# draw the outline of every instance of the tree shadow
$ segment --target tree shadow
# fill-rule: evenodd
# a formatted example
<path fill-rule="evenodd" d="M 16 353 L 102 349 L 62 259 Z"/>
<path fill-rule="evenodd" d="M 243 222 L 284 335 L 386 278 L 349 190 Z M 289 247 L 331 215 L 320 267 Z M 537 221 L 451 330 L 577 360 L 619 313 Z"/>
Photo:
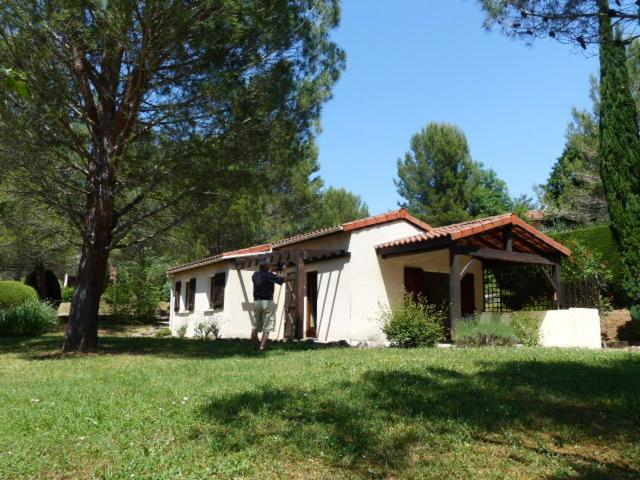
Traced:
<path fill-rule="evenodd" d="M 98 342 L 98 350 L 90 355 L 145 355 L 172 358 L 221 358 L 241 356 L 246 357 L 255 357 L 259 355 L 253 349 L 249 340 L 239 339 L 228 339 L 202 340 L 168 337 L 157 338 L 152 337 L 100 336 Z M 18 337 L 0 338 L 0 354 L 13 353 L 19 354 L 24 358 L 32 360 L 40 360 L 74 358 L 75 354 L 65 354 L 61 352 L 61 348 L 63 339 L 61 335 L 46 335 L 41 337 L 33 338 Z M 287 342 L 275 341 L 270 343 L 269 356 L 278 356 L 291 352 L 343 347 L 343 345 L 329 344 L 320 344 L 308 342 Z"/>
<path fill-rule="evenodd" d="M 468 374 L 441 368 L 406 368 L 390 370 L 369 370 L 353 381 L 344 381 L 324 386 L 323 391 L 296 387 L 276 388 L 266 385 L 251 391 L 212 398 L 202 412 L 209 421 L 219 447 L 233 450 L 256 449 L 276 455 L 282 447 L 273 437 L 284 438 L 296 454 L 316 456 L 321 452 L 324 460 L 336 468 L 353 470 L 367 475 L 402 475 L 416 460 L 415 449 L 428 442 L 435 431 L 447 434 L 457 427 L 472 434 L 481 444 L 493 441 L 518 442 L 518 448 L 531 449 L 526 439 L 539 434 L 551 439 L 558 445 L 578 443 L 595 447 L 591 456 L 562 453 L 561 449 L 547 447 L 581 478 L 629 478 L 640 474 L 638 466 L 607 458 L 613 445 L 632 445 L 640 442 L 638 399 L 640 395 L 640 357 L 627 356 L 602 365 L 568 361 L 513 361 L 497 364 L 484 364 L 479 372 Z M 505 437 L 505 431 L 518 433 L 519 440 Z"/>

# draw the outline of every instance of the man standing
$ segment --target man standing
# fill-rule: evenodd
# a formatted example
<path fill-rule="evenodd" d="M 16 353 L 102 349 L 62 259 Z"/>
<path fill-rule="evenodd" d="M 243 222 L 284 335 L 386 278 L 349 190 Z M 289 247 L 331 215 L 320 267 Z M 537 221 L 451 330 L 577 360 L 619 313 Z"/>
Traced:
<path fill-rule="evenodd" d="M 273 300 L 274 290 L 274 284 L 282 285 L 286 278 L 286 273 L 282 276 L 277 275 L 270 270 L 271 265 L 267 259 L 260 260 L 259 270 L 254 273 L 252 277 L 253 285 L 254 309 L 254 314 L 252 318 L 252 328 L 251 339 L 254 350 L 265 351 L 267 346 L 269 333 L 275 330 L 275 305 Z M 262 331 L 262 337 L 260 342 L 258 342 L 258 332 Z"/>

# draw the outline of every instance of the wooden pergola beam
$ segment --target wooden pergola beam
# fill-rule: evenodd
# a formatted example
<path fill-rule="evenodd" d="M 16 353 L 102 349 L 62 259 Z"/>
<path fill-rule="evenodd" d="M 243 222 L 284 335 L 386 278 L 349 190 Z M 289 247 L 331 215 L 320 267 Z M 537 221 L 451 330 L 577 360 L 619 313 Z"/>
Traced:
<path fill-rule="evenodd" d="M 514 263 L 523 263 L 549 265 L 553 266 L 561 262 L 557 256 L 528 253 L 518 252 L 485 248 L 480 248 L 465 246 L 452 247 L 457 254 L 468 255 L 477 258 L 502 261 Z"/>

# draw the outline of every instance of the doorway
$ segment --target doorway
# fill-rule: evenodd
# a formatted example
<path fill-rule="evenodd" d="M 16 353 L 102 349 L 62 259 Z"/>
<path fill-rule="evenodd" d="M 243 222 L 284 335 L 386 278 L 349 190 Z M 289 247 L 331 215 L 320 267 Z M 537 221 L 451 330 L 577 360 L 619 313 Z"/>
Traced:
<path fill-rule="evenodd" d="M 462 316 L 467 316 L 474 315 L 476 311 L 475 300 L 475 279 L 474 274 L 468 273 L 461 279 L 461 312 Z"/>
<path fill-rule="evenodd" d="M 318 275 L 316 271 L 307 272 L 307 281 L 306 288 L 307 292 L 306 299 L 306 320 L 305 337 L 310 338 L 315 338 L 317 335 L 317 305 L 318 301 L 317 297 L 318 289 Z"/>

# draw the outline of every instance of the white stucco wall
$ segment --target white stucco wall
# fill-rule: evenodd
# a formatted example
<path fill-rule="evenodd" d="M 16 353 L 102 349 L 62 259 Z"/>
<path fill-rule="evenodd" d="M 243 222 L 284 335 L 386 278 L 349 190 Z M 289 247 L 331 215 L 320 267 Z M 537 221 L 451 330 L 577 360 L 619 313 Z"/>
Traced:
<path fill-rule="evenodd" d="M 291 248 L 328 249 L 344 249 L 351 253 L 349 257 L 311 263 L 306 265 L 305 272 L 318 271 L 317 336 L 318 341 L 354 340 L 384 340 L 378 320 L 381 305 L 389 305 L 390 299 L 400 294 L 403 287 L 403 267 L 380 260 L 375 251 L 375 245 L 422 231 L 408 222 L 400 221 L 384 224 L 350 232 L 344 232 L 296 244 Z M 196 324 L 213 319 L 219 324 L 221 336 L 227 338 L 248 338 L 250 334 L 250 323 L 252 295 L 252 270 L 246 269 L 238 272 L 230 261 L 211 265 L 172 275 L 172 292 L 170 322 L 172 331 L 175 335 L 182 324 L 187 324 L 187 335 L 192 337 Z M 227 271 L 224 310 L 214 312 L 209 309 L 210 278 L 219 271 Z M 276 329 L 274 338 L 284 338 L 284 314 L 285 288 L 275 285 L 274 300 L 276 304 Z M 195 308 L 193 312 L 185 311 L 186 285 L 190 278 L 196 278 Z M 175 281 L 182 281 L 181 306 L 179 313 L 173 312 L 173 298 Z"/>
<path fill-rule="evenodd" d="M 573 308 L 566 310 L 553 310 L 547 311 L 540 327 L 540 345 L 548 347 L 572 347 L 600 349 L 602 344 L 601 337 L 601 333 L 600 318 L 597 309 Z"/>

